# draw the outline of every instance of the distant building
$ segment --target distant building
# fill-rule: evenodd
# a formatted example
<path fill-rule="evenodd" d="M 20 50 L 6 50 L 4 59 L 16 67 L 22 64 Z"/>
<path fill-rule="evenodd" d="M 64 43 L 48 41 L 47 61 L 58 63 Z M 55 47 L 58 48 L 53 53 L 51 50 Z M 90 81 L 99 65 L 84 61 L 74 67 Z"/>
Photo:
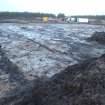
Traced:
<path fill-rule="evenodd" d="M 65 22 L 69 23 L 71 21 L 71 17 L 65 17 Z"/>
<path fill-rule="evenodd" d="M 44 17 L 42 18 L 43 22 L 50 23 L 57 23 L 58 21 L 58 19 L 57 18 L 49 17 Z"/>
<path fill-rule="evenodd" d="M 43 22 L 48 22 L 49 17 L 46 16 L 42 18 Z"/>
<path fill-rule="evenodd" d="M 78 18 L 72 17 L 66 17 L 65 20 L 67 23 L 73 23 L 78 22 Z"/>
<path fill-rule="evenodd" d="M 66 21 L 64 19 L 60 18 L 48 17 L 44 16 L 46 17 L 42 17 L 42 22 L 49 23 L 64 23 Z"/>
<path fill-rule="evenodd" d="M 72 22 L 76 22 L 76 18 L 71 18 L 70 21 Z"/>
<path fill-rule="evenodd" d="M 88 23 L 88 18 L 79 18 L 78 17 L 77 22 L 82 23 Z"/>
<path fill-rule="evenodd" d="M 49 17 L 48 20 L 48 22 L 55 23 L 59 22 L 58 21 L 58 19 L 56 18 Z"/>

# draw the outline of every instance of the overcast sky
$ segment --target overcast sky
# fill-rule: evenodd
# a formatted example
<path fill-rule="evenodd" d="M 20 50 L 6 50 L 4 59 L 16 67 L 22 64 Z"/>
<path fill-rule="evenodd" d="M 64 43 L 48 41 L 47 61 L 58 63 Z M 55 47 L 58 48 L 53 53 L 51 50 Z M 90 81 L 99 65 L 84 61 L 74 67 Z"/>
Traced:
<path fill-rule="evenodd" d="M 101 14 L 101 15 L 105 14 L 105 0 L 0 0 L 0 11 L 16 11 L 17 13 L 17 11 L 21 12 L 19 11 L 25 12 L 23 11 L 33 12 L 37 12 L 52 13 L 56 14 L 61 13 L 65 13 L 67 15 L 94 15 L 99 14 L 97 15 Z"/>

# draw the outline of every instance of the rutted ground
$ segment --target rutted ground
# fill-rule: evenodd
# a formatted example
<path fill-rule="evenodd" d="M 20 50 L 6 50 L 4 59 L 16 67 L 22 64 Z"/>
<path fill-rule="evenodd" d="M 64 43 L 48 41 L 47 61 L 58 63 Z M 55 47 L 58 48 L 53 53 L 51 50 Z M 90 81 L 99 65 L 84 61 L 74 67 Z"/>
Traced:
<path fill-rule="evenodd" d="M 100 56 L 105 50 L 105 46 L 97 43 L 95 42 L 91 43 L 86 41 L 85 39 L 90 36 L 91 36 L 94 31 L 104 31 L 105 27 L 103 26 L 82 25 L 67 25 L 55 24 L 57 25 L 51 24 L 17 24 L 13 23 L 9 24 L 5 23 L 0 25 L 0 42 L 7 55 L 7 57 L 21 69 L 24 74 L 26 78 L 27 79 L 31 80 L 38 77 L 42 76 L 46 76 L 50 77 L 55 74 L 65 69 L 68 65 L 72 65 L 78 63 L 78 61 L 81 61 L 87 58 Z"/>
<path fill-rule="evenodd" d="M 90 37 L 94 31 L 104 31 L 104 26 L 75 25 L 53 25 L 43 24 L 31 25 L 9 24 L 1 24 L 0 29 L 0 44 L 1 42 L 0 51 L 0 105 L 97 105 L 105 105 L 105 55 L 98 57 L 105 52 L 105 48 L 104 43 L 99 44 L 101 40 L 104 41 L 105 39 L 105 33 L 101 32 L 102 33 L 94 33 L 92 37 Z M 89 59 L 83 62 L 84 63 L 74 64 L 86 59 Z M 51 30 L 47 34 L 47 29 Z M 44 78 L 47 76 L 52 78 Z M 52 35 L 51 32 L 55 32 Z M 73 66 L 67 66 L 71 64 Z M 34 33 L 34 28 L 36 30 Z M 65 70 L 61 72 L 61 70 Z M 92 58 L 97 57 L 99 58 Z"/>
<path fill-rule="evenodd" d="M 70 66 L 63 71 L 58 74 L 55 75 L 48 79 L 43 79 L 45 78 L 39 79 L 35 79 L 32 83 L 32 81 L 25 84 L 25 82 L 24 81 L 24 85 L 16 87 L 17 88 L 10 90 L 12 91 L 8 91 L 4 97 L 0 98 L 0 104 L 3 105 L 105 105 L 105 55 L 100 56 L 102 57 L 97 58 L 89 59 L 85 61 L 82 63 L 76 64 L 72 66 Z M 11 67 L 11 66 L 12 65 L 8 66 Z"/>

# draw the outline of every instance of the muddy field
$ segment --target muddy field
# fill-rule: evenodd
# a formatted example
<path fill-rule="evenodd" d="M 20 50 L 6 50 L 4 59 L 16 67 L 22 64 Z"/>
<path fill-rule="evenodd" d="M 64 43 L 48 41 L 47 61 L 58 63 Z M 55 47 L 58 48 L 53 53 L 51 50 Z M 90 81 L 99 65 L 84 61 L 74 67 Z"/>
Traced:
<path fill-rule="evenodd" d="M 6 54 L 8 58 L 20 68 L 21 72 L 25 75 L 26 79 L 31 80 L 38 77 L 43 76 L 45 76 L 50 77 L 64 69 L 69 65 L 72 65 L 91 57 L 97 57 L 104 53 L 105 51 L 105 46 L 93 41 L 94 42 L 88 42 L 86 39 L 92 35 L 95 31 L 105 31 L 105 27 L 104 26 L 100 26 L 80 24 L 71 24 L 43 24 L 26 24 L 6 23 L 1 23 L 0 26 L 0 43 L 5 51 Z"/>

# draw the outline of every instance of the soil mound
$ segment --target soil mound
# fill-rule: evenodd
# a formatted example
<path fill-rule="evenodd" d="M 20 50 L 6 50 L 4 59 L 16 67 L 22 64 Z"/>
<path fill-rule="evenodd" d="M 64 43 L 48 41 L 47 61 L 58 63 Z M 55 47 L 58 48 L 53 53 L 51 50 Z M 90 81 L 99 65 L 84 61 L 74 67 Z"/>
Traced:
<path fill-rule="evenodd" d="M 93 34 L 90 38 L 87 39 L 90 41 L 95 41 L 101 44 L 105 44 L 105 32 L 96 32 L 94 33 Z"/>

